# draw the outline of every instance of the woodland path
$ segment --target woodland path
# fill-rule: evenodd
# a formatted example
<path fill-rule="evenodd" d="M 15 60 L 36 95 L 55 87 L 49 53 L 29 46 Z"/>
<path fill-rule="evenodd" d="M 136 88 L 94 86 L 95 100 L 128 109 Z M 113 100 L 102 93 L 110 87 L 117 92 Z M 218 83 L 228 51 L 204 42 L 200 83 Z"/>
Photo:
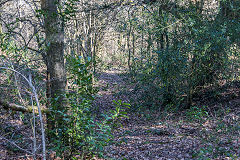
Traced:
<path fill-rule="evenodd" d="M 153 119 L 159 115 L 153 113 L 147 112 L 145 113 L 138 113 L 129 115 L 130 119 L 123 121 L 123 128 L 118 129 L 114 134 L 116 138 L 117 143 L 106 148 L 107 152 L 107 156 L 117 159 L 136 160 L 163 160 L 172 159 L 170 160 L 179 159 L 191 159 L 193 150 L 195 150 L 198 145 L 199 147 L 199 141 L 196 137 L 198 130 L 194 127 L 187 126 L 183 126 L 180 128 L 176 128 L 178 122 L 167 121 L 167 120 L 162 123 Z M 113 69 L 108 71 L 102 72 L 98 77 L 98 84 L 99 90 L 98 95 L 95 101 L 95 105 L 99 106 L 99 111 L 102 112 L 111 109 L 112 101 L 120 99 L 125 102 L 129 102 L 129 92 L 133 91 L 133 86 L 127 85 L 124 80 L 124 76 L 120 75 L 123 71 L 121 70 Z"/>
<path fill-rule="evenodd" d="M 222 119 L 203 119 L 200 121 L 189 121 L 189 117 L 179 114 L 179 115 L 169 112 L 164 113 L 159 113 L 155 111 L 148 111 L 148 110 L 139 112 L 129 111 L 129 119 L 123 121 L 123 127 L 118 129 L 114 133 L 116 143 L 106 147 L 106 156 L 112 157 L 108 159 L 127 160 L 193 160 L 198 159 L 194 155 L 201 153 L 200 150 L 206 150 L 202 158 L 206 159 L 206 155 L 213 156 L 214 152 L 219 156 L 209 159 L 232 159 L 223 153 L 218 153 L 219 151 L 206 151 L 209 147 L 216 148 L 222 147 L 228 153 L 235 155 L 240 155 L 240 141 L 239 132 L 240 134 L 239 121 L 240 111 L 238 106 L 240 102 L 230 101 L 224 105 L 220 104 L 217 105 L 226 107 L 230 106 L 236 109 L 234 113 L 229 113 Z M 132 92 L 134 84 L 129 85 L 124 81 L 127 77 L 123 75 L 124 70 L 113 69 L 101 73 L 98 77 L 98 83 L 99 91 L 95 103 L 99 107 L 99 111 L 102 112 L 107 111 L 112 108 L 112 101 L 120 99 L 124 102 L 129 102 L 129 99 L 135 96 Z M 236 127 L 236 131 L 231 131 L 227 133 L 222 131 L 216 130 L 219 124 L 226 126 L 232 125 Z M 216 139 L 212 142 L 211 142 L 210 138 Z M 230 143 L 226 142 L 228 140 L 232 141 Z"/>
<path fill-rule="evenodd" d="M 124 76 L 121 76 L 119 75 L 125 73 L 124 69 L 117 69 L 113 68 L 113 69 L 102 72 L 97 76 L 97 82 L 96 86 L 98 89 L 99 90 L 95 98 L 94 104 L 95 104 L 100 112 L 105 111 L 112 108 L 113 106 L 113 100 L 115 100 L 116 101 L 121 99 L 121 100 L 125 102 L 129 102 L 129 98 L 126 94 L 122 93 L 125 90 L 127 93 L 129 90 L 133 90 L 131 88 L 131 86 L 127 85 L 124 80 Z"/>

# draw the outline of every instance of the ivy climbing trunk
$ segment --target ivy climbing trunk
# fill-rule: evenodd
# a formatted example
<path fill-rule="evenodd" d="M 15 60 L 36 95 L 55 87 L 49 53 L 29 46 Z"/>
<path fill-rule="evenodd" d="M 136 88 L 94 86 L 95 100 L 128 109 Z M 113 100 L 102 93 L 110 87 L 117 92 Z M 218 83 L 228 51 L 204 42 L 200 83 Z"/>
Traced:
<path fill-rule="evenodd" d="M 46 51 L 43 55 L 47 68 L 47 83 L 46 88 L 47 92 L 46 93 L 48 100 L 47 106 L 51 109 L 54 104 L 55 109 L 60 112 L 64 111 L 66 104 L 64 96 L 67 81 L 66 80 L 66 74 L 64 62 L 64 30 L 62 18 L 58 14 L 57 6 L 60 2 L 60 0 L 56 1 L 57 0 L 41 0 L 41 7 L 44 12 L 44 18 L 46 41 Z M 61 126 L 56 126 L 56 122 L 61 123 L 61 114 L 54 114 L 47 116 L 48 122 L 48 129 L 53 129 Z"/>

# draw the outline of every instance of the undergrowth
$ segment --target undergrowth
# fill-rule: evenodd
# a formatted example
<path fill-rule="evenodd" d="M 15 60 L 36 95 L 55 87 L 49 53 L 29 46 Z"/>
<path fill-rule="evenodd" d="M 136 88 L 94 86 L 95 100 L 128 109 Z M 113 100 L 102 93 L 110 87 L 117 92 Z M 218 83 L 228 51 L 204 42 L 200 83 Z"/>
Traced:
<path fill-rule="evenodd" d="M 64 159 L 90 159 L 94 157 L 94 156 L 103 157 L 104 147 L 109 144 L 113 141 L 113 137 L 112 133 L 113 129 L 121 125 L 120 118 L 128 118 L 125 109 L 129 108 L 130 104 L 124 103 L 120 100 L 118 101 L 114 101 L 115 105 L 115 109 L 106 114 L 102 114 L 102 119 L 96 119 L 91 110 L 92 105 L 94 90 L 92 86 L 92 76 L 88 69 L 90 62 L 83 63 L 81 57 L 70 57 L 69 60 L 70 64 L 69 65 L 69 88 L 71 88 L 66 95 L 69 107 L 62 112 L 58 111 L 57 108 L 53 109 L 54 115 L 58 114 L 62 116 L 61 122 L 56 122 L 59 126 L 56 130 L 50 131 L 53 137 L 52 145 L 51 149 L 55 151 L 58 156 Z"/>

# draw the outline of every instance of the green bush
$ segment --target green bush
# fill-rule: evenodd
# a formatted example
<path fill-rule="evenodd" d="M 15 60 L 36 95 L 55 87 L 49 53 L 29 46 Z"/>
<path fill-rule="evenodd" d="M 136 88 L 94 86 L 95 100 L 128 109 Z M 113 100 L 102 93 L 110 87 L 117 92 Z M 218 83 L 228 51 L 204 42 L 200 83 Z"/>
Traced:
<path fill-rule="evenodd" d="M 235 35 L 240 32 L 238 28 L 240 25 L 239 20 L 232 20 L 232 17 L 222 16 L 221 10 L 211 17 L 211 15 L 199 14 L 199 6 L 191 6 L 179 8 L 176 14 L 174 11 L 167 11 L 157 10 L 153 13 L 146 13 L 148 20 L 146 20 L 151 27 L 146 26 L 140 22 L 137 26 L 141 26 L 144 30 L 136 28 L 137 31 L 143 35 L 150 38 L 146 42 L 149 49 L 145 54 L 147 54 L 144 59 L 133 64 L 132 68 L 134 68 L 136 79 L 140 85 L 136 88 L 140 94 L 139 98 L 142 106 L 148 106 L 156 108 L 168 106 L 168 104 L 176 104 L 180 101 L 184 102 L 183 106 L 189 109 L 192 104 L 193 95 L 208 86 L 215 86 L 217 87 L 220 81 L 232 81 L 231 77 L 235 77 L 238 72 L 236 68 L 239 68 L 239 58 L 237 58 L 239 51 L 235 44 L 239 43 L 239 39 Z M 232 8 L 239 9 L 239 3 L 234 4 L 228 3 L 224 3 L 224 5 L 233 5 Z M 233 12 L 235 16 L 237 13 Z M 220 9 L 224 7 L 222 5 Z M 143 19 L 146 17 L 140 17 Z"/>
<path fill-rule="evenodd" d="M 190 120 L 196 120 L 201 122 L 205 120 L 208 116 L 207 107 L 205 106 L 200 107 L 195 106 L 191 107 L 191 108 L 187 110 L 186 115 L 187 113 L 187 118 Z"/>
<path fill-rule="evenodd" d="M 62 115 L 62 119 L 61 122 L 56 122 L 57 126 L 56 131 L 52 131 L 54 141 L 52 143 L 52 149 L 56 151 L 57 155 L 66 159 L 89 159 L 96 155 L 101 156 L 103 155 L 104 147 L 111 142 L 113 137 L 112 132 L 113 128 L 117 126 L 121 118 L 127 117 L 125 110 L 130 105 L 119 100 L 118 102 L 114 102 L 116 108 L 107 114 L 103 114 L 103 120 L 97 120 L 91 112 L 92 102 L 94 98 L 93 96 L 95 91 L 92 85 L 92 76 L 89 72 L 89 68 L 90 62 L 83 63 L 81 57 L 70 57 L 68 62 L 69 78 L 69 84 L 72 88 L 66 94 L 68 106 L 65 111 L 61 112 L 58 111 L 57 108 L 54 110 L 55 114 Z"/>

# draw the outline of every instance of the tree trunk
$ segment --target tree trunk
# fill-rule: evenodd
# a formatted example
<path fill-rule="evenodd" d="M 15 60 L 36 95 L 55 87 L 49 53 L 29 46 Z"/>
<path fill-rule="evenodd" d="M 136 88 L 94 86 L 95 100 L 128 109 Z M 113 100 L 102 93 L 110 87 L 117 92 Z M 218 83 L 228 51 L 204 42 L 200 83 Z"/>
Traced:
<path fill-rule="evenodd" d="M 61 18 L 60 18 L 58 14 L 56 0 L 41 0 L 41 7 L 46 13 L 44 21 L 45 21 L 46 48 L 45 59 L 47 60 L 45 61 L 47 68 L 47 82 L 46 89 L 47 93 L 46 94 L 49 101 L 48 102 L 48 107 L 52 106 L 57 107 L 58 112 L 59 111 L 64 111 L 65 106 L 66 104 L 64 96 L 66 85 L 66 74 L 64 62 L 64 33 L 63 22 Z M 54 129 L 55 123 L 57 120 L 57 122 L 61 122 L 61 116 L 57 115 L 50 115 L 55 117 L 56 121 L 52 121 L 50 117 L 46 117 L 48 118 L 48 128 L 50 129 Z"/>

